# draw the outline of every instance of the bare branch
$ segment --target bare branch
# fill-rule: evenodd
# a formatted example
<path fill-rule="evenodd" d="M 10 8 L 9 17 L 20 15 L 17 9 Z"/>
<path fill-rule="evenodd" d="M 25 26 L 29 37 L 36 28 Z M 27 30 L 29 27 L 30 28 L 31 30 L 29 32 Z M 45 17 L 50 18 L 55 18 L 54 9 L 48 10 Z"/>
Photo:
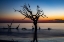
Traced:
<path fill-rule="evenodd" d="M 45 15 L 44 14 L 43 12 L 42 16 L 43 15 L 45 16 L 43 17 L 49 18 Z"/>
<path fill-rule="evenodd" d="M 44 14 L 44 13 L 41 15 L 39 15 L 43 17 L 43 16 L 47 18 L 49 18 L 45 15 Z"/>
<path fill-rule="evenodd" d="M 23 21 L 26 17 L 23 19 L 22 19 Z"/>
<path fill-rule="evenodd" d="M 30 9 L 29 11 L 30 6 L 28 3 L 29 8 L 26 6 L 28 5 L 24 5 L 23 8 L 25 8 L 30 14 L 31 15 L 32 15 L 32 11 Z"/>
<path fill-rule="evenodd" d="M 25 16 L 27 15 L 20 10 L 15 10 L 14 8 L 15 12 L 16 12 L 16 11 L 21 13 L 21 14 Z"/>
<path fill-rule="evenodd" d="M 44 11 L 39 9 L 40 8 L 37 4 L 37 14 L 35 14 L 39 17 L 43 15 L 44 13 L 42 13 Z M 39 14 L 43 14 L 41 15 Z"/>
<path fill-rule="evenodd" d="M 37 8 L 41 8 L 38 6 L 37 4 Z"/>
<path fill-rule="evenodd" d="M 45 17 L 41 15 L 43 18 Z"/>
<path fill-rule="evenodd" d="M 30 5 L 28 3 L 28 5 L 30 9 Z"/>
<path fill-rule="evenodd" d="M 30 11 L 30 5 L 28 3 L 28 7 L 25 3 L 25 5 L 21 6 L 22 7 L 22 11 L 20 10 L 16 10 L 13 8 L 15 11 L 16 12 L 17 11 L 21 13 L 21 14 L 25 16 L 25 18 L 21 20 L 24 20 L 26 18 L 30 18 L 31 20 L 36 19 L 32 16 L 34 16 L 32 13 L 31 9 Z M 35 16 L 37 20 L 38 20 L 41 15 L 43 18 L 46 17 L 48 18 L 46 15 L 45 16 L 43 12 L 42 14 L 43 10 L 38 9 L 40 8 L 37 4 L 37 12 Z M 30 13 L 30 14 L 29 15 L 29 13 Z"/>

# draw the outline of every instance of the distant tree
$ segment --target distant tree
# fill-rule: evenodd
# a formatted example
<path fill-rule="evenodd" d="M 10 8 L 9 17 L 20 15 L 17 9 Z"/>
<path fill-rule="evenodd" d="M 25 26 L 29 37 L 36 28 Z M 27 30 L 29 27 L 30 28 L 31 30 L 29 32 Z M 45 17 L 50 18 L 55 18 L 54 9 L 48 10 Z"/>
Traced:
<path fill-rule="evenodd" d="M 7 24 L 9 29 L 11 29 L 12 24 L 14 20 L 13 19 L 10 25 L 8 24 Z"/>
<path fill-rule="evenodd" d="M 10 25 L 8 24 L 7 23 L 8 27 L 8 32 L 12 32 L 11 31 L 12 24 L 14 20 L 13 19 Z"/>

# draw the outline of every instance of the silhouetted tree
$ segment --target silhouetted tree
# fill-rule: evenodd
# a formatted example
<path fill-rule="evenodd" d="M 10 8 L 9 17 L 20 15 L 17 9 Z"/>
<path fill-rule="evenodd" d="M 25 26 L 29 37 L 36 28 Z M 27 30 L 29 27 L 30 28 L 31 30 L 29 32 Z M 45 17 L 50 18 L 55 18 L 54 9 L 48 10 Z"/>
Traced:
<path fill-rule="evenodd" d="M 10 25 L 8 24 L 7 24 L 9 29 L 11 29 L 12 23 L 14 21 L 13 19 Z"/>
<path fill-rule="evenodd" d="M 30 8 L 30 7 L 29 3 L 27 6 L 26 4 L 20 7 L 24 8 L 21 10 L 15 10 L 14 8 L 15 12 L 17 11 L 21 13 L 21 14 L 25 16 L 26 17 L 23 19 L 22 20 L 26 19 L 25 18 L 28 18 L 32 20 L 35 27 L 34 36 L 33 41 L 31 42 L 36 42 L 34 41 L 38 42 L 37 39 L 37 22 L 40 16 L 44 17 L 42 18 L 46 17 L 49 18 L 45 15 L 44 14 L 43 10 L 38 9 L 40 8 L 37 4 L 37 12 L 34 16 Z M 43 13 L 42 14 L 42 12 L 43 12 Z"/>
<path fill-rule="evenodd" d="M 8 24 L 7 23 L 8 27 L 8 32 L 12 32 L 11 31 L 12 24 L 14 20 L 13 19 L 10 25 Z"/>

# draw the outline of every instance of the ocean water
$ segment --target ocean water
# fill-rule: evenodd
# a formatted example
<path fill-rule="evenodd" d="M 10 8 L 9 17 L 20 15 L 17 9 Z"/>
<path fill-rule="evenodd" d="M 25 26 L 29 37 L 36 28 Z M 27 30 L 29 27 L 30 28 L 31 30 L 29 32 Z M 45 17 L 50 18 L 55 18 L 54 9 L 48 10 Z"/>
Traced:
<path fill-rule="evenodd" d="M 38 28 L 40 27 L 42 29 L 52 28 L 53 29 L 64 29 L 64 23 L 39 23 L 37 24 Z M 13 23 L 12 26 L 12 28 L 15 28 L 20 24 L 19 28 L 23 28 L 32 29 L 32 26 L 34 26 L 33 23 Z M 3 27 L 7 28 L 8 27 L 7 24 L 11 25 L 10 24 L 12 23 L 0 23 L 0 28 L 4 28 Z"/>
<path fill-rule="evenodd" d="M 33 37 L 32 36 L 34 35 L 32 33 L 34 32 L 31 30 L 33 25 L 34 26 L 33 23 L 14 23 L 12 24 L 12 28 L 16 28 L 20 24 L 20 26 L 19 26 L 19 31 L 15 29 L 12 29 L 10 34 L 10 32 L 8 32 L 8 29 L 6 29 L 6 30 L 2 29 L 0 30 L 0 40 L 11 40 L 11 41 L 18 41 L 18 42 L 30 42 L 31 40 L 33 40 Z M 40 38 L 38 38 L 38 42 L 64 42 L 64 23 L 38 23 L 37 25 L 38 25 L 38 27 L 41 27 L 41 30 L 40 31 L 38 30 L 38 35 Z M 10 25 L 11 23 L 0 23 L 0 28 L 3 28 L 3 27 L 7 28 L 7 24 L 9 24 Z M 21 30 L 21 28 L 27 28 L 28 30 L 25 31 Z M 50 31 L 49 30 L 44 30 L 48 28 L 52 28 L 53 30 L 50 30 Z M 40 37 L 40 36 L 42 36 Z M 41 37 L 42 37 L 42 38 Z"/>

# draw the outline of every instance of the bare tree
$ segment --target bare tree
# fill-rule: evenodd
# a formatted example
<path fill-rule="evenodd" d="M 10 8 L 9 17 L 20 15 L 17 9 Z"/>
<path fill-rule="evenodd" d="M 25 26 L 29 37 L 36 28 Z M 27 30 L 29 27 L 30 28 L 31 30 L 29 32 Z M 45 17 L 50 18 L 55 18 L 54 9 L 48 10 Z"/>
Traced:
<path fill-rule="evenodd" d="M 13 19 L 10 25 L 8 24 L 7 23 L 8 27 L 8 32 L 12 32 L 11 31 L 12 24 L 14 20 Z"/>
<path fill-rule="evenodd" d="M 12 23 L 14 21 L 13 19 L 10 25 L 8 24 L 7 24 L 9 29 L 11 29 Z"/>
<path fill-rule="evenodd" d="M 14 8 L 15 12 L 17 11 L 21 13 L 21 14 L 25 16 L 26 17 L 23 19 L 22 20 L 26 19 L 25 18 L 28 18 L 32 20 L 35 27 L 34 35 L 33 40 L 32 42 L 36 42 L 34 41 L 38 42 L 37 37 L 37 22 L 40 16 L 44 17 L 42 18 L 46 17 L 49 18 L 45 15 L 44 14 L 43 10 L 38 9 L 40 8 L 37 4 L 37 13 L 34 15 L 30 8 L 30 7 L 29 3 L 27 6 L 26 4 L 20 7 L 22 7 L 22 10 L 15 10 Z"/>

